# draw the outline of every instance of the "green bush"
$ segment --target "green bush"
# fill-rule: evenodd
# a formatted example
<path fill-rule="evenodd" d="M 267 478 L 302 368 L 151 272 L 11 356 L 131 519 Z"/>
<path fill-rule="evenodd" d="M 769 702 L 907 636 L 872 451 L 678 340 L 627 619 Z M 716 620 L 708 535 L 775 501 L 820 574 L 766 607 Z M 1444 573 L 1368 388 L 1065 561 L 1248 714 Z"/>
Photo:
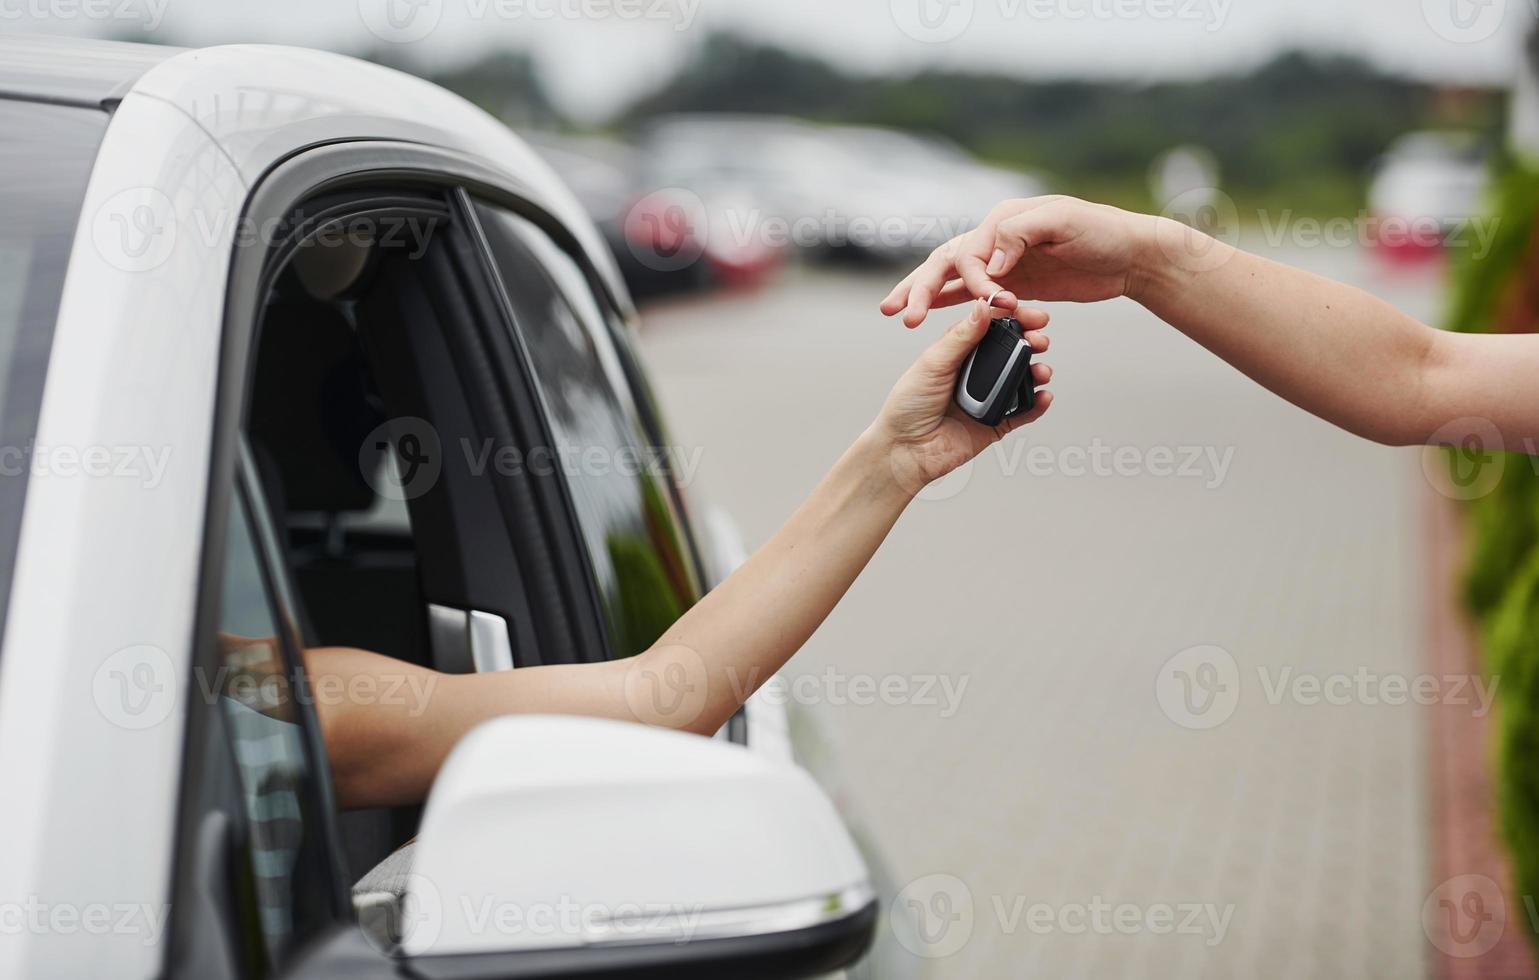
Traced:
<path fill-rule="evenodd" d="M 1485 672 L 1496 678 L 1496 785 L 1503 833 L 1511 855 L 1518 893 L 1539 896 L 1539 478 L 1528 455 L 1509 454 L 1496 489 L 1470 505 L 1472 539 L 1463 586 L 1464 598 L 1481 631 Z M 1499 221 L 1491 250 L 1485 256 L 1462 255 L 1456 267 L 1447 328 L 1464 332 L 1490 332 L 1498 328 L 1534 330 L 1538 323 L 1496 323 L 1496 319 L 1517 280 L 1532 268 L 1536 221 L 1539 217 L 1539 170 L 1513 165 L 1494 183 L 1491 214 Z M 1530 925 L 1530 938 L 1539 939 Z"/>
<path fill-rule="evenodd" d="M 1539 551 L 1532 551 L 1511 581 L 1498 607 L 1488 617 L 1483 634 L 1487 671 L 1499 679 L 1497 686 L 1497 791 L 1502 827 L 1511 856 L 1519 893 L 1534 896 L 1539 885 L 1539 769 L 1533 762 L 1539 759 L 1539 618 Z M 1528 923 L 1528 916 L 1513 916 Z M 1530 926 L 1530 938 L 1536 938 Z"/>

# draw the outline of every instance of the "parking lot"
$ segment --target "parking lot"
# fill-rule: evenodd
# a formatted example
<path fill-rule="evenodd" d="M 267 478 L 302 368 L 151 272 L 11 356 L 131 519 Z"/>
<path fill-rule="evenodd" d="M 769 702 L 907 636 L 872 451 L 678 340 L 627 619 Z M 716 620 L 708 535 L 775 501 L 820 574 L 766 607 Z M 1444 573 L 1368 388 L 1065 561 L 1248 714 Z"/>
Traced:
<path fill-rule="evenodd" d="M 1278 400 L 1127 301 L 1091 307 L 1053 306 L 1054 411 L 913 506 L 863 577 L 791 668 L 796 700 L 834 736 L 853 797 L 892 860 L 900 884 L 948 874 L 964 936 L 933 976 L 1425 976 L 1420 912 L 1429 887 L 1423 708 L 1381 696 L 1392 680 L 1423 672 L 1418 557 L 1427 491 L 1416 451 L 1368 445 Z M 645 310 L 642 344 L 679 443 L 701 450 L 695 495 L 727 505 L 753 545 L 766 538 L 872 416 L 892 381 L 949 318 L 910 334 L 875 311 L 890 275 L 797 270 L 759 291 L 670 300 Z M 1423 318 L 1436 318 L 1440 296 L 1435 275 L 1387 273 L 1355 249 L 1288 250 L 1278 257 L 1369 287 Z"/>

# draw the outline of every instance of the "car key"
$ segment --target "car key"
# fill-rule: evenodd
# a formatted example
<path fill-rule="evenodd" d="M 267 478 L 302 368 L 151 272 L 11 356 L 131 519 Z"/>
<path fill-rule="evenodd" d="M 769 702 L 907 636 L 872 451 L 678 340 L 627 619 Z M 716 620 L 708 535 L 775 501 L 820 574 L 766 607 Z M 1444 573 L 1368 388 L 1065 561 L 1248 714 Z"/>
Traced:
<path fill-rule="evenodd" d="M 1030 375 L 1031 349 L 1022 326 L 1014 317 L 992 318 L 988 330 L 967 359 L 959 375 L 955 392 L 955 402 L 969 417 L 992 427 L 1031 409 L 1034 402 L 1034 387 Z"/>

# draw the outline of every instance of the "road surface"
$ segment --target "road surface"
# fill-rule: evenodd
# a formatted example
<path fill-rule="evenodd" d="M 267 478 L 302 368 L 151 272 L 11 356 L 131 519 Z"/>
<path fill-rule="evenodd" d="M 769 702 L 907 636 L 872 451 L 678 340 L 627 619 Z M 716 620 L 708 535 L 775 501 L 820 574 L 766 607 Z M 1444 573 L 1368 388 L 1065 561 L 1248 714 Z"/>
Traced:
<path fill-rule="evenodd" d="M 1411 681 L 1424 670 L 1420 642 L 1420 466 L 1417 451 L 1368 445 L 1283 403 L 1128 301 L 1089 307 L 1051 305 L 1055 407 L 1041 423 L 992 451 L 910 510 L 838 610 L 789 668 L 798 701 L 835 735 L 848 784 L 911 895 L 951 917 L 931 972 L 935 977 L 1416 977 L 1428 970 L 1420 918 L 1429 880 L 1423 707 L 1395 704 L 1395 677 Z M 764 541 L 872 416 L 893 380 L 949 318 L 911 333 L 876 313 L 888 275 L 797 271 L 761 291 L 671 301 L 645 311 L 642 346 L 679 443 L 702 450 L 694 494 L 729 505 L 751 545 Z M 1356 251 L 1322 247 L 1278 256 L 1366 286 L 1425 319 L 1438 311 L 1436 276 L 1389 276 Z"/>

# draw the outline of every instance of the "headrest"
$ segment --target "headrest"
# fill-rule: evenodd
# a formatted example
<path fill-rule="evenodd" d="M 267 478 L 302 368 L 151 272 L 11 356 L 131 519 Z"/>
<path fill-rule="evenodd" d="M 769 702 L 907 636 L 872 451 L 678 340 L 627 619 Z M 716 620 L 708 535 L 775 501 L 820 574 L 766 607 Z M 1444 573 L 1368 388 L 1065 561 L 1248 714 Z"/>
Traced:
<path fill-rule="evenodd" d="M 249 434 L 263 456 L 270 458 L 282 485 L 281 499 L 289 512 L 335 512 L 368 510 L 377 498 L 369 483 L 381 461 L 382 451 L 364 442 L 385 419 L 354 330 L 338 310 L 314 301 L 278 300 L 269 305 L 261 323 L 249 419 Z"/>

